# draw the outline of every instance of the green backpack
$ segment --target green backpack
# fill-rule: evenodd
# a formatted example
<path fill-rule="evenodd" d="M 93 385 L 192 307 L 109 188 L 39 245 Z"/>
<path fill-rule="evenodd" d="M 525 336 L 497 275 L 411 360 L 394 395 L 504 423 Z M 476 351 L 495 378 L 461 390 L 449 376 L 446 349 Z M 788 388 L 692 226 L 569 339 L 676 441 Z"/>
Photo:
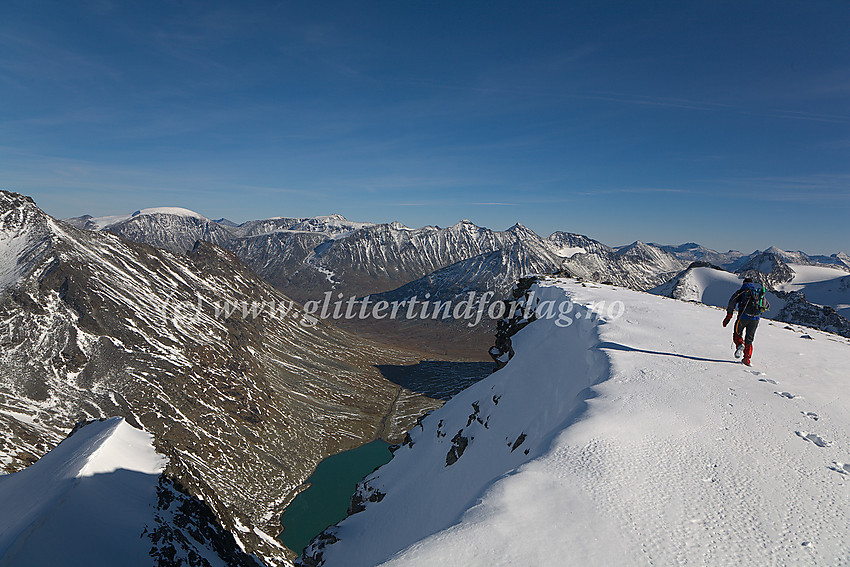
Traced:
<path fill-rule="evenodd" d="M 755 290 L 747 290 L 747 300 L 745 310 L 746 314 L 752 316 L 760 316 L 770 309 L 770 305 L 766 297 L 766 291 L 763 284 L 758 286 Z"/>

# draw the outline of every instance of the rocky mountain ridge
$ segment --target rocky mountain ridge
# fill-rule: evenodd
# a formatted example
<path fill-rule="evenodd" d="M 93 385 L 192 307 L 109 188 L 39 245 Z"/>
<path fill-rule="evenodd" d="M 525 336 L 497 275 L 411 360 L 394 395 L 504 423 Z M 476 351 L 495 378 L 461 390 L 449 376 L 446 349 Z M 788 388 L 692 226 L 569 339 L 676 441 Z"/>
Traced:
<path fill-rule="evenodd" d="M 169 457 L 168 474 L 211 507 L 222 525 L 240 538 L 246 548 L 271 564 L 281 564 L 294 555 L 276 542 L 279 513 L 322 458 L 380 436 L 396 442 L 420 415 L 440 404 L 387 382 L 373 365 L 380 363 L 408 364 L 419 362 L 415 356 L 358 338 L 318 320 L 305 320 L 301 308 L 257 276 L 232 253 L 202 241 L 185 255 L 126 240 L 108 232 L 80 230 L 46 215 L 28 197 L 0 191 L 0 247 L 3 252 L 4 285 L 0 297 L 0 463 L 7 473 L 23 469 L 60 441 L 74 422 L 116 415 L 155 434 L 157 450 Z"/>
<path fill-rule="evenodd" d="M 138 214 L 94 219 L 88 215 L 67 220 L 73 225 L 88 229 L 106 230 L 135 241 L 178 252 L 190 251 L 196 240 L 206 240 L 228 248 L 277 288 L 302 301 L 318 298 L 327 289 L 355 295 L 390 292 L 441 270 L 497 250 L 514 248 L 521 242 L 533 248 L 531 263 L 563 270 L 573 275 L 597 281 L 607 281 L 639 290 L 650 289 L 668 280 L 694 261 L 708 262 L 739 273 L 775 258 L 780 263 L 835 266 L 850 270 L 850 257 L 843 253 L 826 256 L 810 256 L 800 252 L 787 252 L 775 247 L 747 254 L 731 250 L 723 254 L 691 242 L 676 246 L 637 242 L 626 246 L 612 247 L 583 235 L 557 231 L 545 239 L 519 223 L 503 231 L 494 231 L 465 220 L 445 228 L 433 226 L 411 229 L 397 222 L 380 224 L 350 221 L 338 214 L 308 218 L 282 217 L 248 221 L 237 225 L 227 220 L 213 221 L 190 211 L 179 214 Z M 517 279 L 503 271 L 496 278 L 510 281 Z M 504 269 L 516 271 L 522 265 L 507 262 Z M 428 282 L 424 280 L 415 287 L 426 287 Z M 771 266 L 762 273 L 776 273 Z"/>
<path fill-rule="evenodd" d="M 530 273 L 559 273 L 598 282 L 607 282 L 642 291 L 653 289 L 674 278 L 694 261 L 706 261 L 743 274 L 758 277 L 758 269 L 772 286 L 790 277 L 782 267 L 792 260 L 809 265 L 826 265 L 850 270 L 842 255 L 808 256 L 800 252 L 786 252 L 773 248 L 747 255 L 736 251 L 721 253 L 690 242 L 676 247 L 638 242 L 614 248 L 586 236 L 561 231 L 544 238 L 519 223 L 504 231 L 495 231 L 464 220 L 445 228 L 430 226 L 414 229 L 395 223 L 378 224 L 353 222 L 337 214 L 311 218 L 280 217 L 239 223 L 209 221 L 196 213 L 169 220 L 157 215 L 138 215 L 129 218 L 107 217 L 118 222 L 88 220 L 86 226 L 117 233 L 133 240 L 177 251 L 188 248 L 194 239 L 209 239 L 230 250 L 276 288 L 302 302 L 320 299 L 326 292 L 361 297 L 369 295 L 389 301 L 405 301 L 413 298 L 460 302 L 470 291 L 480 295 L 491 291 L 494 298 L 505 296 L 516 279 Z M 352 330 L 374 338 L 390 337 L 409 348 L 423 344 L 436 344 L 446 325 L 453 328 L 455 356 L 474 356 L 483 352 L 493 331 L 492 324 L 469 330 L 453 321 L 352 321 L 337 321 Z"/>

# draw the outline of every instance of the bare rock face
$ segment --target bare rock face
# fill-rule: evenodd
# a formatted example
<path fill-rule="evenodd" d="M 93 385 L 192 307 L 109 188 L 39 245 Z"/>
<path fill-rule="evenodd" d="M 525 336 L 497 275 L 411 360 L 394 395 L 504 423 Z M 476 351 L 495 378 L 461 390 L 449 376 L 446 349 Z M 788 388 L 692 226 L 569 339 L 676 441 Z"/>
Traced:
<path fill-rule="evenodd" d="M 781 284 L 791 281 L 794 277 L 795 273 L 781 257 L 775 253 L 767 251 L 754 256 L 735 272 L 744 278 L 750 278 L 757 282 L 764 284 L 767 288 L 771 289 Z"/>
<path fill-rule="evenodd" d="M 421 414 L 441 404 L 387 382 L 373 366 L 378 363 L 407 364 L 417 361 L 411 356 L 363 340 L 327 324 L 306 319 L 299 307 L 250 271 L 234 254 L 205 242 L 184 255 L 127 241 L 109 233 L 80 230 L 46 216 L 29 198 L 0 191 L 0 250 L 7 251 L 1 262 L 4 285 L 0 292 L 0 465 L 7 473 L 22 469 L 58 443 L 75 421 L 116 415 L 154 434 L 158 450 L 170 458 L 168 473 L 192 496 L 204 500 L 224 528 L 239 537 L 247 550 L 273 565 L 295 556 L 273 540 L 279 529 L 279 514 L 321 458 L 380 436 L 397 443 Z"/>
<path fill-rule="evenodd" d="M 495 336 L 495 344 L 490 348 L 489 353 L 496 365 L 497 370 L 505 366 L 514 355 L 511 338 L 520 330 L 536 319 L 536 315 L 531 304 L 533 300 L 529 292 L 531 287 L 538 282 L 538 278 L 531 276 L 519 279 L 512 290 L 511 297 L 504 301 L 506 317 L 498 321 Z"/>
<path fill-rule="evenodd" d="M 167 475 L 160 475 L 157 491 L 156 523 L 142 534 L 151 541 L 150 555 L 155 567 L 182 567 L 186 565 L 204 565 L 204 555 L 211 552 L 226 564 L 236 567 L 257 567 L 256 560 L 241 550 L 231 533 L 223 529 L 211 508 L 203 501 L 193 496 L 177 482 Z"/>
<path fill-rule="evenodd" d="M 636 241 L 632 244 L 618 249 L 604 247 L 594 247 L 591 253 L 578 253 L 564 260 L 562 267 L 570 275 L 597 282 L 610 283 L 642 291 L 646 291 L 664 283 L 681 271 L 687 264 L 673 254 L 655 246 Z"/>
<path fill-rule="evenodd" d="M 808 326 L 850 338 L 850 321 L 839 315 L 832 307 L 816 305 L 808 302 L 802 292 L 797 291 L 783 294 L 786 303 L 775 319 L 784 322 Z"/>

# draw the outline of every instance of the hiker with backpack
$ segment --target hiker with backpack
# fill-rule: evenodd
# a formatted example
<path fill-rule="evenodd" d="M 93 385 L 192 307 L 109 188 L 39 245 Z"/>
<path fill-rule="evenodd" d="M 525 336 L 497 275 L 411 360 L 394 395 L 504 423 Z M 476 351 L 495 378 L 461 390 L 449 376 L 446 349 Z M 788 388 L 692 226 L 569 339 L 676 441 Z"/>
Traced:
<path fill-rule="evenodd" d="M 743 354 L 743 363 L 750 367 L 753 348 L 753 343 L 760 316 L 769 309 L 769 304 L 765 296 L 765 287 L 761 284 L 754 284 L 752 278 L 745 278 L 742 287 L 733 294 L 728 303 L 726 316 L 723 322 L 723 327 L 727 327 L 737 306 L 738 316 L 733 331 L 733 340 L 736 347 L 735 358 L 740 358 Z"/>

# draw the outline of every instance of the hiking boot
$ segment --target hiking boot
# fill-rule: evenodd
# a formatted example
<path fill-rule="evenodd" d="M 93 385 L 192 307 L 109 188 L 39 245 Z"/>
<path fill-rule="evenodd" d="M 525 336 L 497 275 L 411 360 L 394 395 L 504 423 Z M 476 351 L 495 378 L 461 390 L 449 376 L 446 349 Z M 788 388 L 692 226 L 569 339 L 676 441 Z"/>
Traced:
<path fill-rule="evenodd" d="M 736 350 L 734 354 L 735 359 L 739 359 L 743 356 L 744 350 L 744 345 L 742 344 L 738 345 Z"/>
<path fill-rule="evenodd" d="M 751 345 L 746 345 L 744 348 L 744 354 L 743 363 L 748 366 L 752 365 L 751 364 L 751 358 L 753 350 L 753 346 Z"/>

